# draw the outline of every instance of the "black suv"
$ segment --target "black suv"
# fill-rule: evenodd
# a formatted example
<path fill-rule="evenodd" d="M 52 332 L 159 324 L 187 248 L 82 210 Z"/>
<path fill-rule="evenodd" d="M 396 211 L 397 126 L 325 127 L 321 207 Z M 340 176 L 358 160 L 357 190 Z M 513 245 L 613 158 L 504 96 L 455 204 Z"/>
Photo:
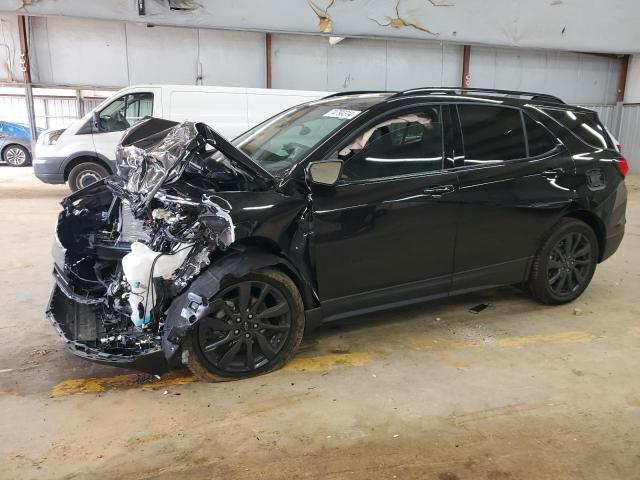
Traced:
<path fill-rule="evenodd" d="M 614 253 L 622 240 L 625 222 L 627 164 L 595 113 L 544 94 L 476 89 L 426 88 L 400 92 L 357 92 L 337 94 L 289 109 L 228 142 L 207 125 L 147 118 L 125 132 L 117 151 L 118 173 L 65 198 L 59 219 L 54 250 L 56 283 L 47 312 L 50 319 L 73 352 L 90 360 L 153 372 L 185 364 L 199 377 L 210 380 L 254 375 L 276 369 L 290 358 L 307 330 L 323 322 L 500 285 L 519 285 L 543 304 L 561 304 L 576 299 L 589 284 L 597 264 Z"/>

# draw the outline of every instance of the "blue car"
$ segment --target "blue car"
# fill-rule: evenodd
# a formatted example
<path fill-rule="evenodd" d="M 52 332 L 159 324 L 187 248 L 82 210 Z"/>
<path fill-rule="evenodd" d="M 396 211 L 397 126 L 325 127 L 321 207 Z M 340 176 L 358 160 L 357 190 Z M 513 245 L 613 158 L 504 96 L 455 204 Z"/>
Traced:
<path fill-rule="evenodd" d="M 0 121 L 0 159 L 9 165 L 18 167 L 30 165 L 32 157 L 31 152 L 31 148 L 30 127 L 26 125 L 4 121 Z M 39 134 L 43 129 L 38 129 Z"/>

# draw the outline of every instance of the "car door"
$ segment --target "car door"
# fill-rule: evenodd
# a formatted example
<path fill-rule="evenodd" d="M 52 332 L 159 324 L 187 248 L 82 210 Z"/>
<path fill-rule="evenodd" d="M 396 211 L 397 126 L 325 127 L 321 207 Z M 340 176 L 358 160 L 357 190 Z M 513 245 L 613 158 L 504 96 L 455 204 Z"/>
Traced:
<path fill-rule="evenodd" d="M 160 115 L 159 108 L 159 99 L 160 88 L 148 91 L 126 93 L 115 99 L 98 112 L 98 128 L 93 130 L 92 137 L 96 153 L 103 158 L 115 161 L 115 148 L 121 138 L 124 131 L 145 116 Z"/>
<path fill-rule="evenodd" d="M 313 232 L 311 243 L 324 318 L 338 317 L 348 312 L 372 310 L 382 305 L 447 294 L 451 278 L 456 227 L 448 199 L 457 186 L 456 173 L 443 170 L 444 138 L 441 106 L 437 105 L 379 119 L 365 127 L 340 150 L 340 158 L 344 159 L 343 174 L 337 185 L 330 187 L 312 186 Z"/>
<path fill-rule="evenodd" d="M 458 154 L 454 169 L 458 174 L 459 188 L 450 198 L 461 206 L 455 257 L 452 290 L 458 292 L 494 285 L 522 282 L 530 259 L 538 248 L 543 236 L 558 219 L 575 196 L 571 185 L 574 174 L 574 164 L 567 150 L 545 127 L 519 108 L 491 105 L 459 104 L 454 112 L 459 117 L 457 123 L 461 127 L 457 142 Z"/>

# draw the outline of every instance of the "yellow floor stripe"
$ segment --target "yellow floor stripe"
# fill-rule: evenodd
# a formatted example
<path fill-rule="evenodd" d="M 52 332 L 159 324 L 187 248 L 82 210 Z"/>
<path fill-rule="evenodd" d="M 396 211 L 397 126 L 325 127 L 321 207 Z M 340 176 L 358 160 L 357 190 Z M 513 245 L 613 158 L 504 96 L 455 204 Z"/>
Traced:
<path fill-rule="evenodd" d="M 171 386 L 188 384 L 196 381 L 195 377 L 187 371 L 181 370 L 182 371 L 170 372 L 164 375 L 159 379 L 146 374 L 128 374 L 109 377 L 93 378 L 84 378 L 68 380 L 59 383 L 52 388 L 50 395 L 53 398 L 82 393 L 100 393 L 107 390 L 135 388 L 165 388 Z"/>
<path fill-rule="evenodd" d="M 50 396 L 54 398 L 77 394 L 101 393 L 110 390 L 121 390 L 135 388 L 166 388 L 172 386 L 194 383 L 197 379 L 186 370 L 171 372 L 164 375 L 159 379 L 146 374 L 127 374 L 108 377 L 84 378 L 67 380 L 59 383 L 52 388 Z M 349 366 L 360 366 L 368 362 L 373 358 L 372 354 L 365 352 L 356 353 L 331 354 L 307 357 L 295 357 L 281 369 L 287 371 L 306 371 L 313 372 L 326 371 L 336 366 L 344 365 Z"/>
<path fill-rule="evenodd" d="M 640 337 L 640 327 L 632 327 L 629 331 L 628 333 L 632 336 L 636 337 Z"/>
<path fill-rule="evenodd" d="M 367 363 L 373 359 L 373 354 L 366 352 L 353 352 L 355 353 L 334 354 L 306 357 L 295 357 L 283 367 L 283 371 L 310 371 L 315 372 L 328 370 L 336 366 L 344 365 L 351 366 L 360 366 Z"/>
<path fill-rule="evenodd" d="M 537 335 L 496 339 L 495 344 L 499 346 L 521 346 L 539 343 L 587 343 L 592 341 L 595 337 L 590 333 L 582 331 L 568 331 L 545 335 Z"/>
<path fill-rule="evenodd" d="M 426 350 L 434 352 L 438 352 L 485 347 L 517 347 L 538 344 L 589 343 L 596 337 L 589 332 L 581 331 L 565 331 L 549 334 L 500 338 L 488 337 L 484 340 L 476 340 L 460 342 L 451 342 L 446 338 L 430 339 L 419 339 L 413 343 L 415 348 L 419 350 Z"/>

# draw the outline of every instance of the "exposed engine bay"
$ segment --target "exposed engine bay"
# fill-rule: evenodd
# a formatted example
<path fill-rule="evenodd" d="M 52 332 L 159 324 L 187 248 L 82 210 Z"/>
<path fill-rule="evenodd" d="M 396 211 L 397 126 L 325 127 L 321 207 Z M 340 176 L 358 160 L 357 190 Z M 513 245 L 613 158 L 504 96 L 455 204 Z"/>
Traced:
<path fill-rule="evenodd" d="M 89 356 L 106 358 L 113 356 L 127 360 L 142 354 L 161 351 L 166 312 L 173 299 L 183 292 L 216 255 L 220 255 L 235 241 L 235 226 L 229 213 L 232 208 L 225 199 L 215 195 L 220 190 L 261 190 L 267 180 L 233 156 L 239 151 L 230 149 L 221 154 L 226 141 L 206 125 L 187 122 L 182 124 L 149 118 L 127 131 L 116 152 L 118 173 L 66 198 L 62 203 L 64 208 L 59 217 L 54 248 L 56 286 L 50 303 L 49 316 L 64 339 Z"/>

